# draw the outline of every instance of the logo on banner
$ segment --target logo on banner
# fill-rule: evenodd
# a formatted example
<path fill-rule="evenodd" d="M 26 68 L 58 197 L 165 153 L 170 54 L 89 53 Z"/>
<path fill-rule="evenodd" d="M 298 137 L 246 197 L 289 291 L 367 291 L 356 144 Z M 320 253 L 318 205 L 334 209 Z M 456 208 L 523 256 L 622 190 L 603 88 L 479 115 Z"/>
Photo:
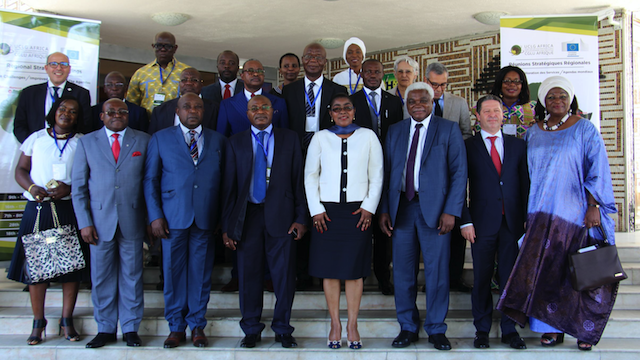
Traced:
<path fill-rule="evenodd" d="M 0 43 L 0 53 L 3 55 L 8 55 L 11 51 L 11 49 L 9 45 L 5 43 Z"/>
<path fill-rule="evenodd" d="M 580 40 L 581 41 L 571 41 L 563 42 L 562 45 L 562 50 L 567 53 L 567 57 L 579 57 L 579 53 L 588 50 L 587 46 L 584 42 Z"/>
<path fill-rule="evenodd" d="M 522 48 L 518 45 L 513 45 L 511 48 L 511 53 L 516 56 L 521 54 L 522 50 Z"/>

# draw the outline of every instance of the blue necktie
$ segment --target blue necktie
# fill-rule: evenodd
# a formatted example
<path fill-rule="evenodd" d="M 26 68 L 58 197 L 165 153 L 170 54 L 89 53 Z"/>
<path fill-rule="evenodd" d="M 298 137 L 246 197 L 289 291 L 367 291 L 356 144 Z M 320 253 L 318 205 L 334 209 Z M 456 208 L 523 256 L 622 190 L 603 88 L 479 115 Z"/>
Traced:
<path fill-rule="evenodd" d="M 253 193 L 254 197 L 258 203 L 262 203 L 266 195 L 266 183 L 267 161 L 264 149 L 265 149 L 267 145 L 264 142 L 265 135 L 268 134 L 264 131 L 259 131 L 258 136 L 259 144 L 256 145 L 255 158 L 254 164 Z"/>

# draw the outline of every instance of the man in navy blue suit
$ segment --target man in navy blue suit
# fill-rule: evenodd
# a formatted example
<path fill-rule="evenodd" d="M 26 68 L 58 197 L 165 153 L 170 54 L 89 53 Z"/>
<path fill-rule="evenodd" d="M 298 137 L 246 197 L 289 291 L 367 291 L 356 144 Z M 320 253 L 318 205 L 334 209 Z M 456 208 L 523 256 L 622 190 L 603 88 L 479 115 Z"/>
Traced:
<path fill-rule="evenodd" d="M 257 95 L 263 95 L 269 99 L 272 104 L 273 116 L 272 125 L 277 128 L 287 128 L 289 124 L 286 104 L 284 100 L 271 94 L 263 93 L 262 87 L 264 83 L 264 68 L 260 61 L 251 58 L 244 63 L 241 77 L 244 82 L 244 90 L 232 97 L 221 102 L 218 118 L 217 131 L 227 137 L 249 129 L 251 124 L 247 115 L 247 105 L 250 99 Z"/>
<path fill-rule="evenodd" d="M 127 106 L 129 112 L 128 114 L 129 120 L 128 127 L 145 132 L 146 132 L 148 127 L 149 122 L 146 109 L 139 106 L 126 100 L 125 97 L 127 89 L 127 83 L 123 74 L 117 71 L 113 71 L 106 75 L 104 82 L 104 90 L 109 100 L 110 99 L 119 99 L 124 101 Z M 99 103 L 91 108 L 92 114 L 92 131 L 102 128 L 103 123 L 100 119 L 100 114 L 103 108 L 104 102 Z"/>
<path fill-rule="evenodd" d="M 240 346 L 250 348 L 256 346 L 256 342 L 261 340 L 261 333 L 265 326 L 261 321 L 263 301 L 263 271 L 265 258 L 271 274 L 276 297 L 272 328 L 276 335 L 276 341 L 286 348 L 298 346 L 292 334 L 294 328 L 289 324 L 295 288 L 295 252 L 294 241 L 301 239 L 306 231 L 307 211 L 303 183 L 303 161 L 299 138 L 296 133 L 288 129 L 276 128 L 272 125 L 273 110 L 269 99 L 263 95 L 257 95 L 248 102 L 247 115 L 251 123 L 251 128 L 232 136 L 228 141 L 225 164 L 225 179 L 223 189 L 225 200 L 222 222 L 223 241 L 228 249 L 237 250 L 240 306 L 242 318 L 239 324 L 246 335 Z"/>
<path fill-rule="evenodd" d="M 493 95 L 488 95 L 477 101 L 477 119 L 482 131 L 465 141 L 468 164 L 469 190 L 469 206 L 464 208 L 461 223 L 462 236 L 472 244 L 474 283 L 472 294 L 472 311 L 477 332 L 474 342 L 475 348 L 489 348 L 489 333 L 492 323 L 493 301 L 491 291 L 491 278 L 493 274 L 496 255 L 498 259 L 498 272 L 500 291 L 505 286 L 515 262 L 518 252 L 517 241 L 525 231 L 529 183 L 525 142 L 521 139 L 503 134 L 501 130 L 503 116 L 501 99 Z M 526 349 L 526 344 L 516 330 L 514 321 L 502 314 L 501 324 L 502 342 L 516 349 Z"/>
<path fill-rule="evenodd" d="M 209 299 L 214 253 L 212 235 L 219 222 L 221 201 L 220 194 L 226 142 L 226 138 L 214 131 L 201 125 L 204 109 L 203 100 L 193 93 L 181 95 L 176 111 L 180 119 L 180 124 L 157 132 L 150 139 L 145 167 L 144 191 L 148 212 L 148 218 L 155 238 L 162 238 L 163 257 L 165 317 L 169 323 L 170 334 L 163 344 L 166 349 L 176 347 L 186 339 L 185 331 L 188 324 L 192 332 L 193 346 L 205 347 L 208 342 L 203 330 L 206 325 L 205 313 Z"/>
<path fill-rule="evenodd" d="M 457 124 L 432 114 L 433 89 L 427 83 L 417 82 L 407 88 L 406 105 L 411 117 L 389 127 L 385 144 L 385 178 L 379 222 L 383 232 L 392 237 L 396 311 L 401 330 L 391 345 L 395 347 L 406 347 L 418 340 L 419 315 L 416 303 L 417 285 L 416 272 L 421 250 L 424 261 L 424 270 L 426 285 L 426 308 L 424 328 L 435 348 L 439 350 L 451 350 L 451 345 L 445 334 L 447 327 L 444 321 L 448 310 L 449 300 L 449 233 L 455 224 L 455 218 L 461 215 L 465 194 L 467 175 L 466 155 L 462 136 Z"/>

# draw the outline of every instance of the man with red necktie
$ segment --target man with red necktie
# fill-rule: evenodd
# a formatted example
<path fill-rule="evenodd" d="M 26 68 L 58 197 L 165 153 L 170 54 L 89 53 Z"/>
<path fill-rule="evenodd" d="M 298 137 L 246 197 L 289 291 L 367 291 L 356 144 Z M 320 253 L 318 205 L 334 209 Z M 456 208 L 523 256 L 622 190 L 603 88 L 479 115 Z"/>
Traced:
<path fill-rule="evenodd" d="M 223 100 L 227 99 L 243 91 L 244 85 L 242 80 L 237 79 L 237 74 L 239 70 L 239 58 L 237 54 L 230 50 L 225 50 L 220 53 L 217 58 L 218 81 L 202 88 L 202 98 L 207 99 L 219 104 Z"/>

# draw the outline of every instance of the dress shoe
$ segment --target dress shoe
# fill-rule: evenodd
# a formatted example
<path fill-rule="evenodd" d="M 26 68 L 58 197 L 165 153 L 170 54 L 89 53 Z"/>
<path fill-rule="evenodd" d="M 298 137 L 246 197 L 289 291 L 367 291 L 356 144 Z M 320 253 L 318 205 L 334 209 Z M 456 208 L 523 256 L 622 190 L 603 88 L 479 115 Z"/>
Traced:
<path fill-rule="evenodd" d="M 141 346 L 141 340 L 137 332 L 128 332 L 123 334 L 123 341 L 126 342 L 126 345 L 132 347 L 137 347 Z"/>
<path fill-rule="evenodd" d="M 477 331 L 476 334 L 474 341 L 474 347 L 480 349 L 485 349 L 490 347 L 489 340 L 489 336 L 487 332 L 479 331 Z"/>
<path fill-rule="evenodd" d="M 263 286 L 265 291 L 272 292 L 273 294 L 274 290 L 273 281 L 271 280 L 265 280 Z"/>
<path fill-rule="evenodd" d="M 451 282 L 450 285 L 450 291 L 456 291 L 461 292 L 468 293 L 471 291 L 471 287 L 467 285 L 461 281 L 456 281 L 458 282 Z"/>
<path fill-rule="evenodd" d="M 220 289 L 220 291 L 225 292 L 234 292 L 239 290 L 239 285 L 238 278 L 232 278 L 231 280 Z"/>
<path fill-rule="evenodd" d="M 502 337 L 502 343 L 509 344 L 510 347 L 514 349 L 519 349 L 519 350 L 527 348 L 524 339 L 519 335 L 517 331 L 507 334 L 503 334 Z"/>
<path fill-rule="evenodd" d="M 172 331 L 164 342 L 164 348 L 173 348 L 178 347 L 180 343 L 186 341 L 186 334 L 184 331 L 180 332 L 174 332 Z"/>
<path fill-rule="evenodd" d="M 434 344 L 434 348 L 438 350 L 451 350 L 451 343 L 443 333 L 438 334 L 430 335 L 429 334 L 429 339 L 428 339 L 430 343 Z"/>
<path fill-rule="evenodd" d="M 564 333 L 546 333 L 541 336 L 541 345 L 547 347 L 553 347 L 564 342 Z M 557 335 L 554 339 L 553 335 Z"/>
<path fill-rule="evenodd" d="M 247 334 L 242 340 L 240 346 L 244 348 L 254 348 L 256 345 L 256 343 L 261 341 L 261 334 L 259 333 L 257 334 Z"/>
<path fill-rule="evenodd" d="M 390 281 L 386 280 L 388 281 L 383 281 L 378 283 L 378 288 L 382 293 L 384 295 L 394 295 L 394 288 L 393 284 Z"/>
<path fill-rule="evenodd" d="M 417 333 L 414 333 L 406 330 L 402 330 L 397 337 L 393 340 L 392 345 L 393 347 L 400 348 L 408 347 L 412 342 L 417 342 L 419 338 Z"/>
<path fill-rule="evenodd" d="M 275 340 L 276 342 L 280 342 L 283 348 L 296 348 L 298 345 L 296 339 L 290 334 L 276 334 L 275 336 Z"/>
<path fill-rule="evenodd" d="M 202 328 L 195 328 L 192 332 L 191 336 L 192 338 L 193 345 L 196 347 L 202 348 L 207 346 L 208 344 L 208 340 Z"/>
<path fill-rule="evenodd" d="M 115 333 L 98 333 L 93 339 L 86 344 L 86 348 L 99 348 L 104 346 L 109 343 L 113 343 L 117 341 L 117 338 Z"/>

